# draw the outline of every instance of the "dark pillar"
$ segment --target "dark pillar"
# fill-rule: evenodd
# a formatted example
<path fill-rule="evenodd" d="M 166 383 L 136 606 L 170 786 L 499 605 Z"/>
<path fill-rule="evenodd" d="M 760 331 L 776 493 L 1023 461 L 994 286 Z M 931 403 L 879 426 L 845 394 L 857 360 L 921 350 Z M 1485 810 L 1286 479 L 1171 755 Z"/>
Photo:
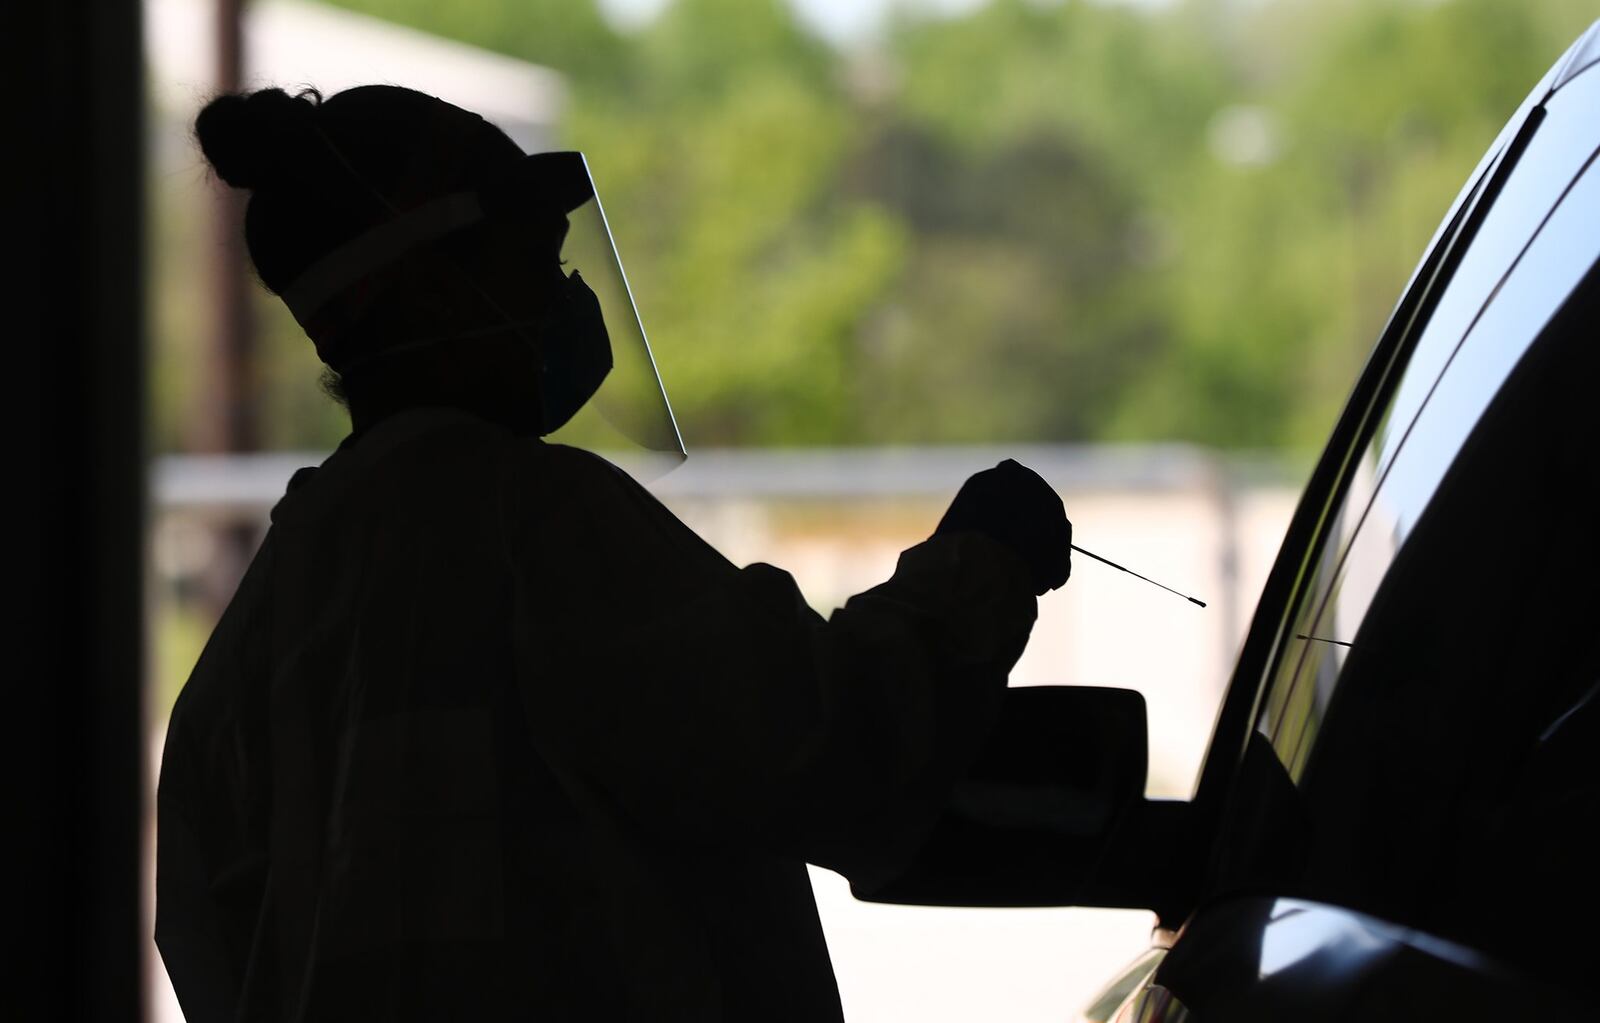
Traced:
<path fill-rule="evenodd" d="M 140 828 L 142 823 L 144 626 L 142 615 L 144 290 L 142 277 L 144 116 L 140 5 L 134 0 L 53 0 L 28 7 L 6 33 L 16 51 L 7 64 L 18 74 L 8 92 L 6 208 L 22 230 L 8 233 L 7 277 L 7 504 L 22 513 L 9 537 L 4 769 L 9 800 L 8 872 L 23 909 L 9 926 L 7 996 L 34 1008 L 0 1013 L 10 1018 L 119 1021 L 142 1017 Z"/>

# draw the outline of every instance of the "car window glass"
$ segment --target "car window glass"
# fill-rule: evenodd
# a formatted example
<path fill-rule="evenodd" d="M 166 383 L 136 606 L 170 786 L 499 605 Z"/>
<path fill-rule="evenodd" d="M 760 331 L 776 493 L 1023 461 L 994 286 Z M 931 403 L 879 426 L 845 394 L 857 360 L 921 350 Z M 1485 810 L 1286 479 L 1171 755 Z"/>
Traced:
<path fill-rule="evenodd" d="M 1524 242 L 1538 230 L 1552 200 L 1593 155 L 1593 149 L 1580 153 L 1571 138 L 1586 133 L 1549 131 L 1536 135 L 1474 240 L 1423 333 L 1379 431 L 1352 471 L 1352 480 L 1294 621 L 1259 723 L 1292 775 L 1298 777 L 1311 748 L 1308 740 L 1330 699 L 1347 647 L 1392 558 L 1426 504 L 1463 439 L 1533 336 L 1595 257 L 1600 245 L 1599 174 L 1587 173 L 1524 254 Z M 1550 122 L 1566 117 L 1600 118 L 1600 76 L 1585 75 L 1551 100 Z M 1520 258 L 1514 276 L 1496 293 L 1497 277 Z"/>
<path fill-rule="evenodd" d="M 1593 136 L 1583 131 L 1539 131 L 1518 163 L 1451 279 L 1447 299 L 1438 306 L 1419 344 L 1380 431 L 1380 469 L 1393 455 L 1400 436 L 1426 399 L 1430 387 L 1479 312 L 1489 293 L 1506 274 L 1563 186 L 1571 181 L 1590 156 Z M 1548 119 L 1575 118 L 1600 119 L 1600 76 L 1586 74 L 1550 99 Z"/>
<path fill-rule="evenodd" d="M 1523 124 L 1532 110 L 1546 98 L 1562 71 L 1566 69 L 1573 54 L 1581 48 L 1585 40 L 1581 39 L 1574 42 L 1565 55 L 1552 66 L 1541 80 L 1527 95 L 1471 173 L 1424 250 L 1424 256 L 1402 290 L 1402 295 L 1411 291 L 1417 280 L 1417 276 L 1427 263 L 1427 254 L 1431 253 L 1451 224 L 1461 206 L 1470 201 L 1487 169 L 1498 162 L 1506 147 Z"/>
<path fill-rule="evenodd" d="M 1315 724 L 1327 705 L 1347 653 L 1391 562 L 1422 514 L 1466 437 L 1538 331 L 1600 255 L 1600 171 L 1592 165 L 1540 234 L 1467 338 L 1389 463 L 1375 492 L 1370 456 L 1358 470 L 1346 509 L 1363 515 L 1343 557 L 1323 573 L 1333 580 L 1329 597 L 1315 613 L 1313 628 L 1298 628 L 1299 657 L 1285 695 L 1299 710 L 1292 720 L 1280 721 L 1268 734 L 1293 776 L 1297 776 L 1307 757 Z"/>

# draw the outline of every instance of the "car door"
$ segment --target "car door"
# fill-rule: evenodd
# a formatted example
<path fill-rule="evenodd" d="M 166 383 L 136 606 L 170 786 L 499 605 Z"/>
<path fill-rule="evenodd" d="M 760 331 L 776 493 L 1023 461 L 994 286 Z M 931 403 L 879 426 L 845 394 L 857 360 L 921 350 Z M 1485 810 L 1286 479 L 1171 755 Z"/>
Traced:
<path fill-rule="evenodd" d="M 1485 1018 L 1537 989 L 1521 986 L 1463 1001 L 1457 996 L 1505 973 L 1562 985 L 1577 967 L 1578 931 L 1600 904 L 1577 838 L 1596 816 L 1598 777 L 1578 751 L 1600 738 L 1600 648 L 1593 625 L 1600 601 L 1566 580 L 1600 570 L 1593 515 L 1600 444 L 1589 393 L 1600 368 L 1596 261 L 1600 256 L 1600 74 L 1589 57 L 1598 34 L 1593 29 L 1545 81 L 1550 93 L 1515 122 L 1418 272 L 1344 417 L 1296 519 L 1305 543 L 1287 542 L 1275 572 L 1281 603 L 1263 602 L 1214 741 L 1196 806 L 1217 805 L 1218 838 L 1201 887 L 1202 908 L 1190 917 L 1171 954 L 1119 1009 L 1118 1020 L 1279 1018 L 1300 991 L 1300 1018 L 1356 1018 L 1325 1014 L 1372 974 L 1339 947 L 1383 947 L 1382 929 L 1398 927 L 1409 953 L 1386 958 L 1392 1007 L 1431 1005 L 1447 1019 Z M 1297 982 L 1267 968 L 1273 930 L 1308 914 L 1328 927 L 1291 926 L 1314 970 Z M 1276 910 L 1285 895 L 1305 899 L 1288 918 Z M 1360 1018 L 1382 1018 L 1383 1006 L 1367 1004 Z"/>

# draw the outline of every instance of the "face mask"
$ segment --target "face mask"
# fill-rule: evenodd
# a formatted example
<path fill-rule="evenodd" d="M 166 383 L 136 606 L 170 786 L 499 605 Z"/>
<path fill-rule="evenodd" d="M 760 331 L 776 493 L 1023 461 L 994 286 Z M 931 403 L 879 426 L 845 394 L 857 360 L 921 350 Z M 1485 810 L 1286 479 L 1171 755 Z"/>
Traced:
<path fill-rule="evenodd" d="M 544 365 L 539 385 L 543 432 L 549 434 L 566 424 L 600 388 L 613 367 L 613 354 L 599 299 L 575 269 L 567 279 L 564 298 L 565 308 L 550 326 L 542 341 Z"/>
<path fill-rule="evenodd" d="M 514 334 L 536 348 L 540 364 L 539 378 L 527 384 L 538 396 L 541 434 L 563 431 L 555 440 L 608 454 L 643 454 L 669 470 L 684 459 L 683 444 L 584 158 L 579 153 L 547 153 L 526 157 L 474 192 L 451 193 L 404 211 L 396 210 L 385 222 L 327 254 L 282 291 L 281 297 L 314 342 L 322 359 L 339 372 L 352 372 L 368 362 L 426 346 Z M 492 313 L 493 321 L 424 338 L 394 338 L 380 350 L 367 354 L 341 353 L 340 348 L 364 310 L 390 298 L 383 279 L 385 269 L 425 245 L 485 221 L 515 232 L 564 214 L 568 227 L 557 259 L 588 270 L 594 286 L 575 270 L 531 318 L 513 293 L 517 283 L 479 281 L 462 269 L 460 275 Z"/>

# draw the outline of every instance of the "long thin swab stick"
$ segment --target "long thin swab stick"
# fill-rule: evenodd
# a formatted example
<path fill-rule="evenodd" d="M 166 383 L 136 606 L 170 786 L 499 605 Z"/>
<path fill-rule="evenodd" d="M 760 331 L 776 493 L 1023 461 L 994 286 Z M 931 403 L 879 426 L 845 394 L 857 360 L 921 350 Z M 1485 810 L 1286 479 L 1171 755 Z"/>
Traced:
<path fill-rule="evenodd" d="M 1205 602 L 1164 585 L 1116 563 L 1073 544 L 1071 549 L 1144 581 L 1181 597 L 1203 608 L 1207 606 Z"/>

